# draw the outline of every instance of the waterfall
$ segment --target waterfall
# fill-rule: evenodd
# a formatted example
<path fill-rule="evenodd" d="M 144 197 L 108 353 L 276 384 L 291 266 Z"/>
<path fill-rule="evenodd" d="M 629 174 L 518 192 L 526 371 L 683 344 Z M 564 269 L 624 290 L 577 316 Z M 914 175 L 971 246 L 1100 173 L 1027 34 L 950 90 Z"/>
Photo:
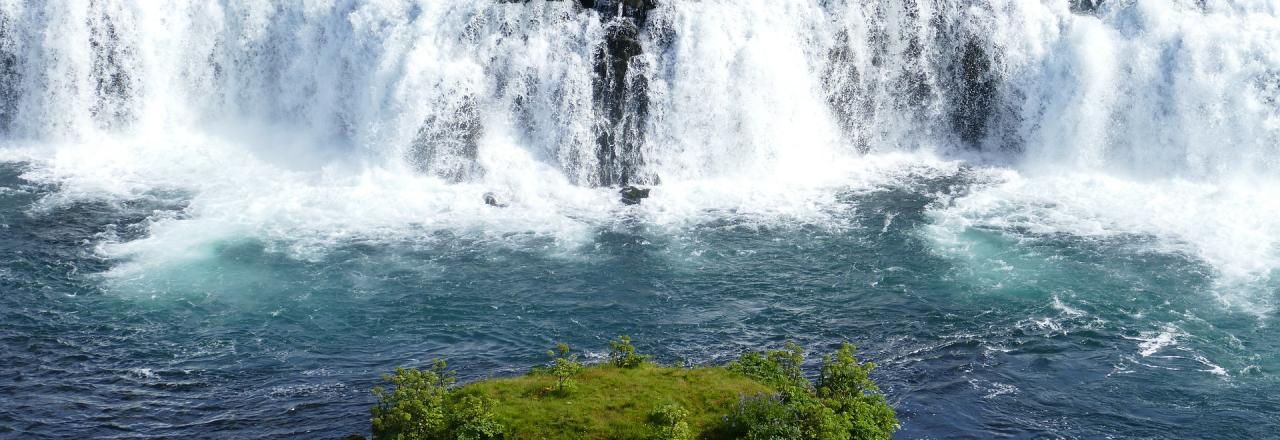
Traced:
<path fill-rule="evenodd" d="M 974 1 L 960 0 L 632 1 L 382 1 L 164 2 L 40 0 L 3 2 L 0 12 L 0 129 L 8 140 L 86 139 L 153 126 L 192 130 L 250 120 L 306 133 L 368 160 L 396 162 L 415 171 L 459 182 L 485 178 L 482 154 L 497 133 L 581 186 L 614 185 L 763 172 L 775 162 L 806 161 L 878 151 L 930 150 L 946 153 L 973 153 L 1042 168 L 1099 169 L 1135 175 L 1217 179 L 1229 175 L 1274 176 L 1279 151 L 1280 30 L 1275 3 L 1263 0 L 1203 1 Z"/>
<path fill-rule="evenodd" d="M 821 222 L 838 202 L 831 188 L 874 184 L 870 172 L 896 179 L 902 169 L 978 169 L 997 184 L 975 187 L 969 196 L 941 204 L 934 221 L 952 237 L 975 226 L 1050 233 L 1151 235 L 1242 279 L 1267 277 L 1280 260 L 1280 206 L 1270 195 L 1280 178 L 1280 5 L 1268 0 L 793 0 L 408 0 L 256 1 L 0 0 L 0 159 L 42 163 L 31 174 L 63 185 L 62 197 L 145 197 L 174 189 L 193 198 L 182 217 L 158 219 L 148 238 L 128 246 L 154 248 L 162 261 L 194 234 L 312 237 L 317 241 L 436 228 L 576 235 L 617 218 L 616 187 L 627 184 L 659 187 L 648 207 L 655 223 L 678 224 L 724 213 Z M 508 210 L 490 210 L 480 201 L 485 193 Z"/>

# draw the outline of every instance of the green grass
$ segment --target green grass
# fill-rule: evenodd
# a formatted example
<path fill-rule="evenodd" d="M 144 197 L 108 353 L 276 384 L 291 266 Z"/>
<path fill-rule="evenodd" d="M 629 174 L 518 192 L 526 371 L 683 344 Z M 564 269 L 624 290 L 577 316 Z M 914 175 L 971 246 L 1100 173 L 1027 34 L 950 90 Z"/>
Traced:
<path fill-rule="evenodd" d="M 426 370 L 398 368 L 394 375 L 384 375 L 384 382 L 391 388 L 374 387 L 379 403 L 371 409 L 374 438 L 384 440 L 610 439 L 680 440 L 734 438 L 805 438 L 829 440 L 889 440 L 900 425 L 894 411 L 869 375 L 875 364 L 857 360 L 852 344 L 844 343 L 836 352 L 823 356 L 818 381 L 809 381 L 801 369 L 805 356 L 803 348 L 790 342 L 781 350 L 747 353 L 724 367 L 681 368 L 657 366 L 635 352 L 627 335 L 610 342 L 609 363 L 585 368 L 565 343 L 547 352 L 553 361 L 522 377 L 489 379 L 457 388 L 455 372 L 447 369 L 444 361 L 436 361 Z"/>
<path fill-rule="evenodd" d="M 506 429 L 507 438 L 534 439 L 590 438 L 606 439 L 637 439 L 649 437 L 651 431 L 647 424 L 649 414 L 660 405 L 677 403 L 689 412 L 688 422 L 695 434 L 719 423 L 738 403 L 743 396 L 774 393 L 771 388 L 744 376 L 719 367 L 707 367 L 690 369 L 647 364 L 637 368 L 625 369 L 607 365 L 590 366 L 573 378 L 577 386 L 564 397 L 554 391 L 555 377 L 536 373 L 520 377 L 492 379 L 466 385 L 460 392 L 485 395 L 495 402 L 493 413 Z"/>

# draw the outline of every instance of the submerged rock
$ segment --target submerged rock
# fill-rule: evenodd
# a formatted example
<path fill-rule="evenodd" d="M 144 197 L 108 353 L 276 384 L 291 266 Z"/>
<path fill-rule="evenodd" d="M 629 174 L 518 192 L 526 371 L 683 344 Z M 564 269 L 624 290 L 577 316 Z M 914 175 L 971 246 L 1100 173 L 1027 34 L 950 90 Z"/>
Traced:
<path fill-rule="evenodd" d="M 504 208 L 508 206 L 507 204 L 499 202 L 496 196 L 493 192 L 486 192 L 483 196 L 484 203 L 487 205 L 500 208 Z"/>
<path fill-rule="evenodd" d="M 627 186 L 622 188 L 619 192 L 622 198 L 622 202 L 626 205 L 635 205 L 640 203 L 642 199 L 648 198 L 651 190 L 647 188 L 642 189 L 634 186 Z"/>

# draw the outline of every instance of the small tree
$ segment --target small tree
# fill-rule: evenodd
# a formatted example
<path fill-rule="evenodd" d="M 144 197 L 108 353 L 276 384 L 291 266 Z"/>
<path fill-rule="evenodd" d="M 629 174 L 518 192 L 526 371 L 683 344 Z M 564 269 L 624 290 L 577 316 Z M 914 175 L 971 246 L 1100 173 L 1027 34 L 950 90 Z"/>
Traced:
<path fill-rule="evenodd" d="M 384 375 L 383 380 L 391 384 L 394 389 L 388 390 L 380 386 L 373 389 L 373 393 L 378 399 L 378 404 L 372 408 L 372 426 L 374 438 L 395 440 L 442 438 L 446 436 L 448 428 L 445 405 L 451 387 L 456 381 L 454 373 L 445 369 L 445 361 L 437 360 L 426 370 L 397 368 L 393 375 Z"/>
<path fill-rule="evenodd" d="M 642 355 L 638 355 L 635 348 L 631 342 L 631 338 L 627 335 L 623 335 L 610 342 L 610 352 L 608 357 L 610 364 L 620 368 L 635 368 L 640 366 L 648 361 L 648 356 Z"/>
<path fill-rule="evenodd" d="M 548 350 L 548 355 L 554 359 L 549 371 L 557 380 L 555 391 L 560 394 L 564 395 L 571 391 L 574 385 L 575 385 L 571 378 L 577 375 L 583 370 L 583 366 L 578 360 L 578 354 L 570 354 L 570 347 L 564 343 L 559 343 L 554 350 Z"/>
<path fill-rule="evenodd" d="M 849 420 L 851 438 L 862 439 L 889 439 L 899 426 L 895 411 L 889 406 L 879 388 L 868 376 L 876 364 L 870 362 L 860 363 L 854 355 L 855 346 L 845 342 L 834 354 L 824 356 L 822 368 L 817 384 L 817 394 L 827 407 L 831 408 Z"/>
<path fill-rule="evenodd" d="M 397 368 L 393 375 L 384 375 L 383 379 L 394 387 L 389 390 L 380 386 L 372 389 L 379 402 L 373 409 L 372 426 L 374 439 L 412 440 L 435 440 L 451 439 L 484 440 L 502 438 L 504 429 L 492 412 L 493 402 L 483 396 L 463 395 L 455 391 L 456 375 L 447 369 L 444 361 L 436 361 L 426 370 Z"/>
<path fill-rule="evenodd" d="M 738 372 L 775 388 L 779 394 L 772 396 L 758 396 L 744 399 L 736 411 L 726 419 L 726 427 L 733 438 L 798 438 L 831 440 L 864 439 L 889 439 L 899 426 L 895 413 L 868 375 L 875 364 L 861 363 L 853 356 L 854 347 L 847 343 L 834 353 L 823 357 L 821 374 L 815 387 L 804 377 L 800 367 L 804 358 L 803 350 L 797 345 L 788 342 L 785 349 L 766 353 L 748 353 L 729 365 L 730 370 Z"/>

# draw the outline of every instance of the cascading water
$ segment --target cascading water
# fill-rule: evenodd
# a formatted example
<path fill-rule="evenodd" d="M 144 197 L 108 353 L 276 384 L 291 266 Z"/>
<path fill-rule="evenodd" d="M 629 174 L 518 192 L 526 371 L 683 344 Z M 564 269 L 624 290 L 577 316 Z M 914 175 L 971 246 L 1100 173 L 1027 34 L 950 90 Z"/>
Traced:
<path fill-rule="evenodd" d="M 314 135 L 320 140 L 456 181 L 482 178 L 481 152 L 504 136 L 580 185 L 609 185 L 633 178 L 644 184 L 667 174 L 685 179 L 713 176 L 803 150 L 808 154 L 931 149 L 989 151 L 1056 167 L 1095 168 L 1160 177 L 1216 178 L 1230 174 L 1267 176 L 1275 172 L 1277 77 L 1274 6 L 1267 2 L 1116 2 L 1112 3 L 931 1 L 738 3 L 734 2 L 592 2 L 590 9 L 578 1 L 239 3 L 144 5 L 105 0 L 88 2 L 7 2 L 2 18 L 7 139 L 75 139 L 148 130 L 206 130 L 220 122 L 279 124 Z"/>
<path fill-rule="evenodd" d="M 320 279 L 361 295 L 324 299 L 343 306 L 411 285 L 429 292 L 393 300 L 470 317 L 467 305 L 509 313 L 497 292 L 515 285 L 574 298 L 568 284 L 613 307 L 663 295 L 669 302 L 638 304 L 632 314 L 667 310 L 650 336 L 680 340 L 669 355 L 707 359 L 799 332 L 816 341 L 857 338 L 885 361 L 891 394 L 907 410 L 909 437 L 969 430 L 977 434 L 1146 435 L 1119 422 L 1094 429 L 1073 422 L 1117 407 L 1029 408 L 1002 404 L 999 396 L 1042 391 L 1046 383 L 997 370 L 967 379 L 976 395 L 953 397 L 893 368 L 948 374 L 948 356 L 976 356 L 969 365 L 1049 368 L 1016 352 L 1027 343 L 1056 354 L 1104 347 L 1105 375 L 1171 381 L 1164 371 L 1204 372 L 1228 386 L 1195 375 L 1186 385 L 1277 390 L 1273 318 L 1280 284 L 1280 13 L 1274 0 L 297 0 L 259 1 L 0 0 L 0 213 L 4 251 L 34 256 L 19 243 L 43 243 L 69 253 L 0 267 L 6 288 L 46 299 L 38 285 L 105 294 L 103 310 L 130 311 L 132 301 L 171 299 L 139 319 L 170 320 L 173 304 L 206 304 L 215 323 L 187 331 L 218 333 L 194 344 L 257 345 L 231 330 L 243 310 L 284 314 L 294 326 L 319 315 L 340 321 L 337 306 L 279 292 L 325 291 L 304 280 Z M 502 369 L 522 361 L 470 351 L 533 341 L 477 321 L 392 321 L 433 342 L 350 368 L 374 368 L 443 353 Z M 1232 409 L 1264 418 L 1277 401 L 1234 389 Z M 0 414 L 0 425 L 38 435 L 39 417 L 26 406 Z M 555 321 L 562 299 L 519 294 L 534 309 L 512 314 Z M 615 191 L 622 185 L 653 186 L 654 196 L 636 207 L 619 205 Z M 580 299 L 572 322 L 619 323 Z M 776 271 L 785 281 L 741 289 L 720 284 Z M 922 321 L 928 330 L 847 323 L 843 319 Z M 259 432 L 184 415 L 184 422 L 251 436 Z M 57 268 L 56 280 L 14 281 L 38 267 Z M 171 370 L 214 371 L 199 353 Z M 143 423 L 138 431 L 182 436 L 191 432 Z M 746 314 L 754 309 L 804 317 L 794 322 Z M 66 227 L 64 238 L 10 232 Z M 972 328 L 952 328 L 951 315 L 978 316 Z M 482 291 L 469 291 L 477 278 L 507 281 Z M 592 278 L 592 270 L 618 274 L 631 284 Z M 173 375 L 140 379 L 239 382 Z M 271 341 L 264 357 L 298 349 Z M 966 412 L 974 399 L 993 405 L 987 413 Z M 978 415 L 941 420 L 927 416 L 948 411 Z M 1059 341 L 1082 334 L 1091 339 L 1065 349 Z M 98 434 L 90 420 L 67 434 Z M 474 336 L 431 337 L 462 327 Z M 397 336 L 379 332 L 369 338 L 391 345 Z M 530 323 L 518 335 L 557 328 Z M 485 193 L 493 193 L 506 208 L 486 206 Z M 27 334 L 10 329 L 7 349 Z M 695 316 L 717 324 L 684 328 Z M 750 335 L 727 343 L 713 341 L 724 334 Z M 866 315 L 862 303 L 892 316 Z M 1186 428 L 1189 437 L 1222 434 Z M 20 308 L 5 302 L 5 320 Z M 733 328 L 754 321 L 764 330 Z M 790 293 L 760 299 L 764 290 Z"/>

